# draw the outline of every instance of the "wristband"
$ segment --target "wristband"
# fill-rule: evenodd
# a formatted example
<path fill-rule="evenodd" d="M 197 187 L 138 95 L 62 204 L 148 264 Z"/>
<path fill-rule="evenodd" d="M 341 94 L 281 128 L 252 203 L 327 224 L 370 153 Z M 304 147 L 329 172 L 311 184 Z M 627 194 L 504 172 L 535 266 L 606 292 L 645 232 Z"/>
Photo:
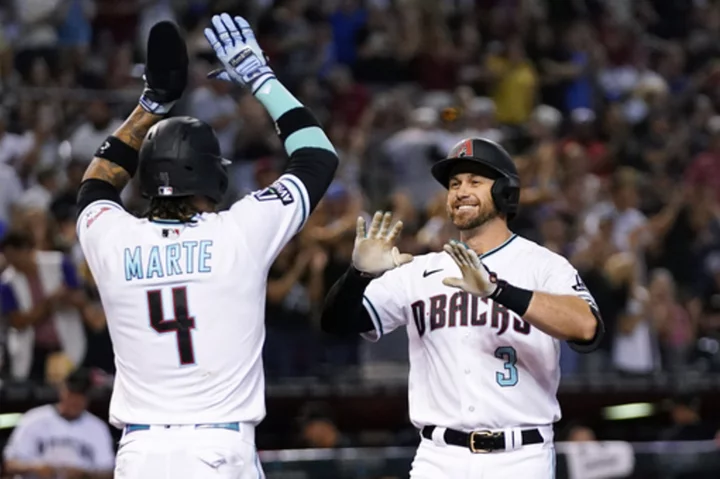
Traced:
<path fill-rule="evenodd" d="M 533 295 L 532 291 L 516 287 L 503 280 L 495 279 L 496 289 L 488 298 L 516 313 L 521 317 L 526 313 Z"/>
<path fill-rule="evenodd" d="M 139 152 L 132 147 L 121 140 L 114 136 L 109 136 L 97 150 L 94 157 L 105 159 L 114 163 L 126 170 L 132 178 L 137 170 L 139 159 Z"/>
<path fill-rule="evenodd" d="M 357 269 L 352 265 L 351 264 L 350 270 L 352 274 L 359 278 L 361 278 L 368 281 L 369 282 L 370 280 L 378 278 L 381 275 L 376 275 L 369 273 L 364 272 Z"/>
<path fill-rule="evenodd" d="M 309 109 L 302 107 L 296 107 L 286 112 L 276 120 L 276 125 L 278 134 L 283 143 L 287 140 L 289 136 L 305 128 L 312 127 L 317 127 L 321 128 L 321 125 Z"/>

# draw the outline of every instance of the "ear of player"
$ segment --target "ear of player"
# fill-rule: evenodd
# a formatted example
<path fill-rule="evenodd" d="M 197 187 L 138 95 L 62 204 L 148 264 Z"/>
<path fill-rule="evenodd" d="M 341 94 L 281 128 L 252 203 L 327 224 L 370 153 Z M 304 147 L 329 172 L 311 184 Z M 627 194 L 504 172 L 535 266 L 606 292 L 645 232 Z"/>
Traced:
<path fill-rule="evenodd" d="M 164 115 L 168 113 L 175 103 L 182 95 L 187 85 L 188 75 L 188 56 L 186 44 L 177 26 L 169 21 L 163 21 L 154 25 L 150 31 L 147 46 L 147 58 L 143 78 L 145 82 L 145 87 L 139 102 L 142 107 L 151 114 Z"/>
<path fill-rule="evenodd" d="M 352 258 L 353 267 L 362 273 L 375 277 L 380 276 L 385 272 L 412 261 L 412 255 L 400 253 L 395 243 L 401 232 L 403 226 L 401 221 L 396 222 L 391 229 L 392 213 L 388 212 L 384 213 L 378 211 L 374 215 L 370 225 L 370 231 L 366 232 L 366 224 L 363 217 L 358 217 L 355 243 Z"/>
<path fill-rule="evenodd" d="M 257 92 L 265 82 L 276 77 L 273 71 L 268 65 L 266 58 L 257 41 L 255 35 L 248 22 L 244 18 L 237 16 L 233 18 L 227 13 L 212 16 L 212 28 L 205 28 L 204 34 L 224 68 L 212 71 L 208 76 L 226 81 L 230 81 L 250 89 L 252 93 Z"/>
<path fill-rule="evenodd" d="M 444 245 L 444 251 L 449 254 L 461 270 L 462 278 L 448 277 L 443 279 L 443 284 L 447 286 L 457 288 L 479 297 L 487 297 L 492 295 L 498 286 L 491 279 L 491 275 L 487 268 L 483 265 L 477 254 L 463 243 L 459 242 L 455 240 L 451 240 L 448 244 Z"/>

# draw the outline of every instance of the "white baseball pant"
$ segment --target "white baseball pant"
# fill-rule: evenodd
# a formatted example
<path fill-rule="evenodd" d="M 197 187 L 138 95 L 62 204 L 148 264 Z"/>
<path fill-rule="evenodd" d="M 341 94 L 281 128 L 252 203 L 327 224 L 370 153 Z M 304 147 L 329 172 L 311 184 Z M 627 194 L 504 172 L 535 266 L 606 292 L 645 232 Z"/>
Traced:
<path fill-rule="evenodd" d="M 240 423 L 238 430 L 191 425 L 169 426 L 158 425 L 129 432 L 126 428 L 120 441 L 116 461 L 114 479 L 204 479 L 210 477 L 221 479 L 265 479 L 254 441 L 254 426 Z"/>
<path fill-rule="evenodd" d="M 541 444 L 534 444 L 523 446 L 518 449 L 485 453 L 472 453 L 469 448 L 443 444 L 437 441 L 422 438 L 411 467 L 410 479 L 555 479 L 555 451 L 550 434 L 543 434 L 545 442 Z"/>

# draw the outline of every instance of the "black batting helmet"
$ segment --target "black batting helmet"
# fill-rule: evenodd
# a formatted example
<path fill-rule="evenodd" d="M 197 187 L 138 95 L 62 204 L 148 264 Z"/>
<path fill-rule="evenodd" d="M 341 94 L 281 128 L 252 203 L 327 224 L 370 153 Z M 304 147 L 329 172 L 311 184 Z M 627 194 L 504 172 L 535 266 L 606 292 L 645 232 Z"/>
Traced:
<path fill-rule="evenodd" d="M 519 176 L 515 165 L 511 157 L 503 147 L 492 141 L 480 138 L 468 138 L 457 143 L 451 150 L 448 157 L 435 163 L 431 170 L 433 177 L 447 188 L 449 184 L 451 172 L 457 165 L 462 163 L 479 164 L 487 168 L 490 175 L 496 179 L 492 187 L 491 194 L 495 205 L 498 211 L 505 214 L 508 220 L 513 219 L 518 212 L 520 189 Z"/>
<path fill-rule="evenodd" d="M 217 204 L 221 201 L 228 187 L 228 175 L 226 167 L 230 162 L 222 158 L 217 138 L 210 125 L 191 117 L 175 117 L 161 120 L 149 130 L 140 149 L 138 170 L 141 192 L 145 198 L 167 197 L 204 196 Z"/>

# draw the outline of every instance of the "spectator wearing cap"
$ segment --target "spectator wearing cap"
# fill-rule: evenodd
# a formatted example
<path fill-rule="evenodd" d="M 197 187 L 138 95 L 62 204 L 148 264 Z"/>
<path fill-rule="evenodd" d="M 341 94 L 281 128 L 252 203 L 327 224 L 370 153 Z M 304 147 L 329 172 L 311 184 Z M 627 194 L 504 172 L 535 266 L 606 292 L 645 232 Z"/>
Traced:
<path fill-rule="evenodd" d="M 83 328 L 83 319 L 91 317 L 94 312 L 89 310 L 87 300 L 80 286 L 75 268 L 70 259 L 57 251 L 37 251 L 30 236 L 21 232 L 10 232 L 0 241 L 0 252 L 4 255 L 9 266 L 0 276 L 0 310 L 9 319 L 8 348 L 11 375 L 15 380 L 30 379 L 44 381 L 48 376 L 50 363 L 66 360 L 73 365 L 80 365 L 86 352 L 86 339 Z"/>
<path fill-rule="evenodd" d="M 59 401 L 55 404 L 50 404 L 31 409 L 24 414 L 12 433 L 4 452 L 5 473 L 29 479 L 99 479 L 112 478 L 114 463 L 113 441 L 107 425 L 99 418 L 87 411 L 92 382 L 89 371 L 85 369 L 78 369 L 70 375 L 59 388 Z"/>

